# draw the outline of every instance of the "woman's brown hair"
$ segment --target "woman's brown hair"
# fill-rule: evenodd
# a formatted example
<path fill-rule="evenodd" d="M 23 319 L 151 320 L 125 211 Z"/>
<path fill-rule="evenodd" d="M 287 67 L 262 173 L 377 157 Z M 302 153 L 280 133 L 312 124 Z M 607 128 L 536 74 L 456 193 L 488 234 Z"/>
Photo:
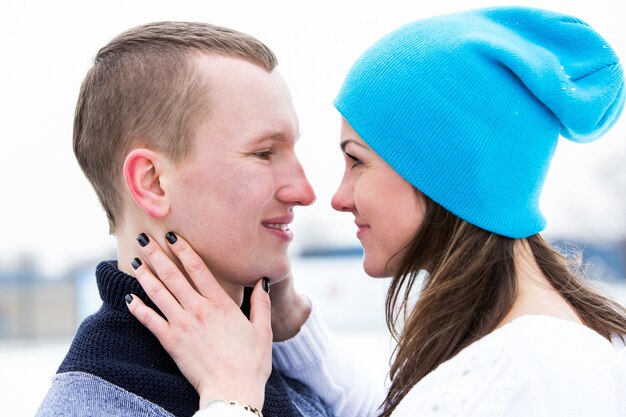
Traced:
<path fill-rule="evenodd" d="M 440 364 L 456 355 L 461 350 L 494 330 L 511 308 L 517 293 L 517 280 L 514 259 L 514 248 L 516 240 L 485 231 L 464 221 L 425 196 L 427 207 L 424 223 L 404 250 L 387 295 L 386 306 L 387 325 L 397 343 L 390 371 L 391 387 L 382 406 L 381 416 L 389 416 L 411 388 Z M 572 306 L 585 324 L 606 338 L 612 333 L 626 334 L 626 308 L 601 295 L 584 281 L 578 264 L 559 253 L 538 234 L 525 238 L 538 265 L 548 281 Z M 417 300 L 412 306 L 415 288 L 422 271 L 428 271 Z"/>

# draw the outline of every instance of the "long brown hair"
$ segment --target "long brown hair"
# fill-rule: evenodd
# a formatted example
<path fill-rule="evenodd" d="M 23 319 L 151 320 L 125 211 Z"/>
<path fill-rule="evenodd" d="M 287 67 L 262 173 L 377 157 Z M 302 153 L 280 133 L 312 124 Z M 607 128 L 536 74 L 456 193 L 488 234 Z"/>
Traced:
<path fill-rule="evenodd" d="M 464 221 L 425 196 L 427 207 L 423 225 L 403 252 L 387 295 L 386 306 L 387 325 L 397 343 L 390 371 L 391 387 L 382 406 L 381 416 L 388 417 L 411 388 L 440 364 L 456 355 L 461 350 L 494 330 L 511 308 L 518 292 L 514 257 L 514 248 L 516 240 L 485 231 Z M 555 250 L 537 234 L 526 239 L 541 270 L 551 285 L 571 304 L 585 324 L 608 339 L 611 332 L 626 334 L 626 308 L 599 294 L 583 281 L 579 265 Z M 424 270 L 428 272 L 418 297 L 413 306 L 414 288 Z"/>

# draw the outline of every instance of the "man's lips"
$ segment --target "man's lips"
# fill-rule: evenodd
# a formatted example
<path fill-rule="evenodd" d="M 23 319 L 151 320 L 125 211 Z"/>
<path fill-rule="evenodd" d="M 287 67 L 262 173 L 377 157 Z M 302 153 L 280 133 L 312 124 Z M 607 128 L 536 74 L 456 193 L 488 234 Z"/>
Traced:
<path fill-rule="evenodd" d="M 283 223 L 264 223 L 264 226 L 268 228 L 276 229 L 284 231 L 289 231 L 289 224 Z"/>
<path fill-rule="evenodd" d="M 268 219 L 262 221 L 262 225 L 268 228 L 275 229 L 283 231 L 289 231 L 289 224 L 293 222 L 293 218 L 294 218 L 293 214 L 285 215 L 284 216 L 276 217 Z"/>

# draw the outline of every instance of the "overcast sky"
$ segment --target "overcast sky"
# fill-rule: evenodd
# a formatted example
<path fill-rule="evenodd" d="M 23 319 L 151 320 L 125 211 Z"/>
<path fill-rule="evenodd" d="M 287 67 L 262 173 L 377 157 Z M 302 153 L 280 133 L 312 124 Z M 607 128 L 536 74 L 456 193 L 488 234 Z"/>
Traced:
<path fill-rule="evenodd" d="M 53 274 L 73 263 L 99 258 L 114 251 L 114 239 L 109 236 L 105 216 L 90 186 L 76 164 L 71 148 L 71 131 L 74 107 L 80 83 L 97 50 L 120 32 L 136 25 L 159 20 L 185 20 L 204 21 L 245 31 L 265 41 L 278 54 L 281 72 L 289 83 L 300 118 L 302 135 L 298 148 L 303 164 L 319 198 L 313 207 L 296 209 L 294 250 L 310 239 L 334 245 L 358 245 L 351 217 L 331 211 L 329 201 L 342 173 L 342 160 L 338 147 L 339 117 L 332 106 L 332 101 L 349 66 L 368 45 L 400 25 L 423 17 L 476 7 L 508 4 L 500 1 L 346 1 L 181 1 L 85 1 L 3 0 L 0 4 L 0 110 L 2 141 L 0 156 L 1 211 L 0 266 L 12 266 L 23 253 L 36 257 L 41 266 Z M 626 182 L 626 118 L 622 118 L 610 133 L 598 142 L 583 146 L 561 141 L 546 187 L 542 205 L 549 221 L 548 234 L 614 239 L 625 234 Z M 515 4 L 546 8 L 579 16 L 600 31 L 626 61 L 625 10 L 624 1 L 600 0 L 523 1 L 517 0 Z"/>

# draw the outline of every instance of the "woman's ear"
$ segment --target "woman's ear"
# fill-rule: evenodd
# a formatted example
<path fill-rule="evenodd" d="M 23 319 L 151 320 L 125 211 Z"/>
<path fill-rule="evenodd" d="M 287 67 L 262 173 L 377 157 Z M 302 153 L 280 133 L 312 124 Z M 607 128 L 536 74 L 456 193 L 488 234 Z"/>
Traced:
<path fill-rule="evenodd" d="M 150 216 L 154 218 L 163 218 L 169 211 L 169 201 L 166 194 L 161 186 L 160 175 L 160 159 L 163 157 L 157 153 L 144 148 L 138 148 L 132 150 L 126 157 L 124 162 L 123 169 L 124 178 L 128 189 L 135 202 Z"/>

